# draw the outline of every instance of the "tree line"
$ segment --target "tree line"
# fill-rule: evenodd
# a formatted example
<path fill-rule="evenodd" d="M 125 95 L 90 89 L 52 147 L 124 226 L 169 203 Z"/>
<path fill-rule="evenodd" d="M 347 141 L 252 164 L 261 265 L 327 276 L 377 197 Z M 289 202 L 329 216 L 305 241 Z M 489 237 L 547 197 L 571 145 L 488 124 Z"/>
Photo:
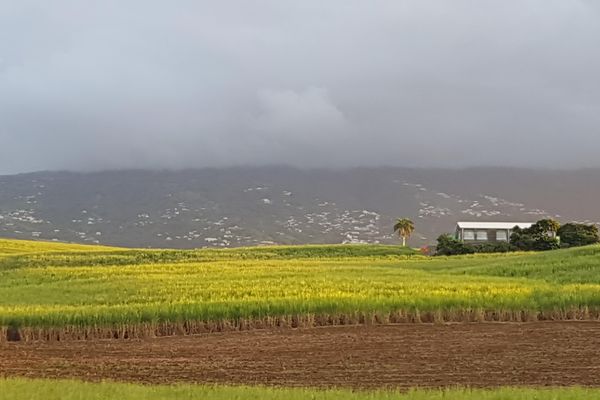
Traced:
<path fill-rule="evenodd" d="M 521 229 L 517 225 L 513 228 L 512 233 L 508 242 L 466 243 L 449 234 L 443 234 L 438 237 L 435 255 L 451 255 L 519 251 L 544 251 L 562 248 L 585 246 L 600 243 L 600 236 L 598 226 L 573 222 L 562 225 L 556 220 L 548 218 L 540 220 L 528 228 Z M 406 246 L 406 242 L 415 230 L 415 225 L 413 221 L 407 218 L 398 218 L 392 228 L 400 237 L 402 241 L 402 246 Z"/>
<path fill-rule="evenodd" d="M 518 251 L 544 251 L 557 249 L 590 245 L 600 243 L 600 237 L 598 227 L 594 225 L 577 223 L 572 222 L 562 225 L 557 221 L 552 219 L 543 219 L 538 221 L 529 228 L 522 229 L 514 226 L 509 242 L 466 243 L 449 234 L 440 235 L 437 240 L 436 255 L 449 255 Z"/>

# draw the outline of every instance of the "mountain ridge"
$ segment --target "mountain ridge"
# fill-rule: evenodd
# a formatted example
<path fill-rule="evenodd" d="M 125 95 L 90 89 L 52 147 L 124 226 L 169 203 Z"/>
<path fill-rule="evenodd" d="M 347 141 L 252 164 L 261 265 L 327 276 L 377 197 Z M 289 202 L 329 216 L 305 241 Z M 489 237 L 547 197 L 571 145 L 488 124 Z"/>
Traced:
<path fill-rule="evenodd" d="M 556 170 L 487 167 L 458 169 L 383 167 L 360 167 L 348 169 L 301 169 L 284 166 L 164 170 L 121 170 L 94 172 L 49 171 L 0 176 L 0 236 L 25 239 L 38 239 L 135 247 L 230 247 L 264 244 L 341 243 L 399 243 L 391 228 L 396 217 L 413 218 L 417 229 L 409 244 L 416 246 L 431 244 L 439 234 L 452 231 L 457 220 L 503 220 L 530 221 L 545 217 L 589 223 L 600 223 L 600 169 Z"/>

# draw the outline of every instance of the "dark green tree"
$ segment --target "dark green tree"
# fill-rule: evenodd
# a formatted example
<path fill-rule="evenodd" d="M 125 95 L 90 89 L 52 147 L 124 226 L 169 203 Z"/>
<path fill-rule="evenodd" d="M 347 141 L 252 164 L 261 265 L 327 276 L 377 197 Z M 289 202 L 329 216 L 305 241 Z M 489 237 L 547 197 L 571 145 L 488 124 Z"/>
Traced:
<path fill-rule="evenodd" d="M 570 247 L 584 246 L 599 243 L 600 241 L 598 226 L 575 223 L 569 223 L 562 226 L 557 232 L 563 245 Z"/>
<path fill-rule="evenodd" d="M 543 234 L 548 234 L 552 237 L 555 237 L 557 233 L 561 226 L 559 222 L 553 219 L 544 219 L 537 221 L 530 229 L 529 227 L 530 232 L 545 235 Z"/>
<path fill-rule="evenodd" d="M 556 249 L 560 248 L 559 240 L 555 237 L 560 225 L 558 222 L 551 219 L 545 219 L 537 222 L 529 228 L 521 229 L 518 227 L 513 228 L 513 232 L 510 238 L 510 244 L 516 249 L 524 251 L 542 251 Z"/>

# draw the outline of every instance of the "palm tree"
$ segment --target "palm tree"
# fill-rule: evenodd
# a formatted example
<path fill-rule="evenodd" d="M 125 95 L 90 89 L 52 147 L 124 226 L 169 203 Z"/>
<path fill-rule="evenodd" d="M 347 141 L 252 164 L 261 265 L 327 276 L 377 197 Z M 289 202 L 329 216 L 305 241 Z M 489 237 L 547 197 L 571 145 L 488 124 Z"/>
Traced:
<path fill-rule="evenodd" d="M 394 232 L 398 232 L 398 233 L 402 238 L 402 245 L 406 247 L 406 239 L 409 238 L 415 229 L 413 221 L 407 218 L 398 218 L 393 228 Z"/>

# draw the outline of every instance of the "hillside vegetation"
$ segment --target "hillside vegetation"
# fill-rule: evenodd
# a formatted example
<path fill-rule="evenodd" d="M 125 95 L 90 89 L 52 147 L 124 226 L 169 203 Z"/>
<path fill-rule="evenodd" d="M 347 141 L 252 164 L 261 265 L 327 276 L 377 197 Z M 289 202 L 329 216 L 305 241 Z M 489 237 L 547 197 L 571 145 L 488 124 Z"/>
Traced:
<path fill-rule="evenodd" d="M 494 168 L 448 169 L 376 168 L 324 169 L 299 169 L 282 166 L 215 168 L 179 171 L 125 170 L 87 173 L 43 172 L 0 177 L 0 237 L 106 244 L 131 247 L 178 248 L 255 246 L 268 243 L 289 244 L 359 242 L 395 244 L 399 241 L 392 231 L 397 216 L 418 216 L 418 234 L 411 236 L 410 243 L 415 246 L 430 245 L 443 232 L 453 232 L 457 220 L 523 221 L 560 214 L 563 221 L 588 221 L 599 226 L 598 203 L 600 196 L 600 169 L 568 171 Z"/>
<path fill-rule="evenodd" d="M 114 338 L 197 333 L 222 330 L 259 328 L 269 326 L 306 326 L 365 323 L 471 321 L 520 321 L 546 319 L 597 319 L 600 311 L 600 246 L 595 246 L 542 253 L 520 253 L 428 258 L 417 254 L 413 250 L 394 246 L 356 245 L 261 247 L 220 250 L 130 250 L 2 240 L 0 244 L 0 325 L 3 331 L 0 339 Z"/>

